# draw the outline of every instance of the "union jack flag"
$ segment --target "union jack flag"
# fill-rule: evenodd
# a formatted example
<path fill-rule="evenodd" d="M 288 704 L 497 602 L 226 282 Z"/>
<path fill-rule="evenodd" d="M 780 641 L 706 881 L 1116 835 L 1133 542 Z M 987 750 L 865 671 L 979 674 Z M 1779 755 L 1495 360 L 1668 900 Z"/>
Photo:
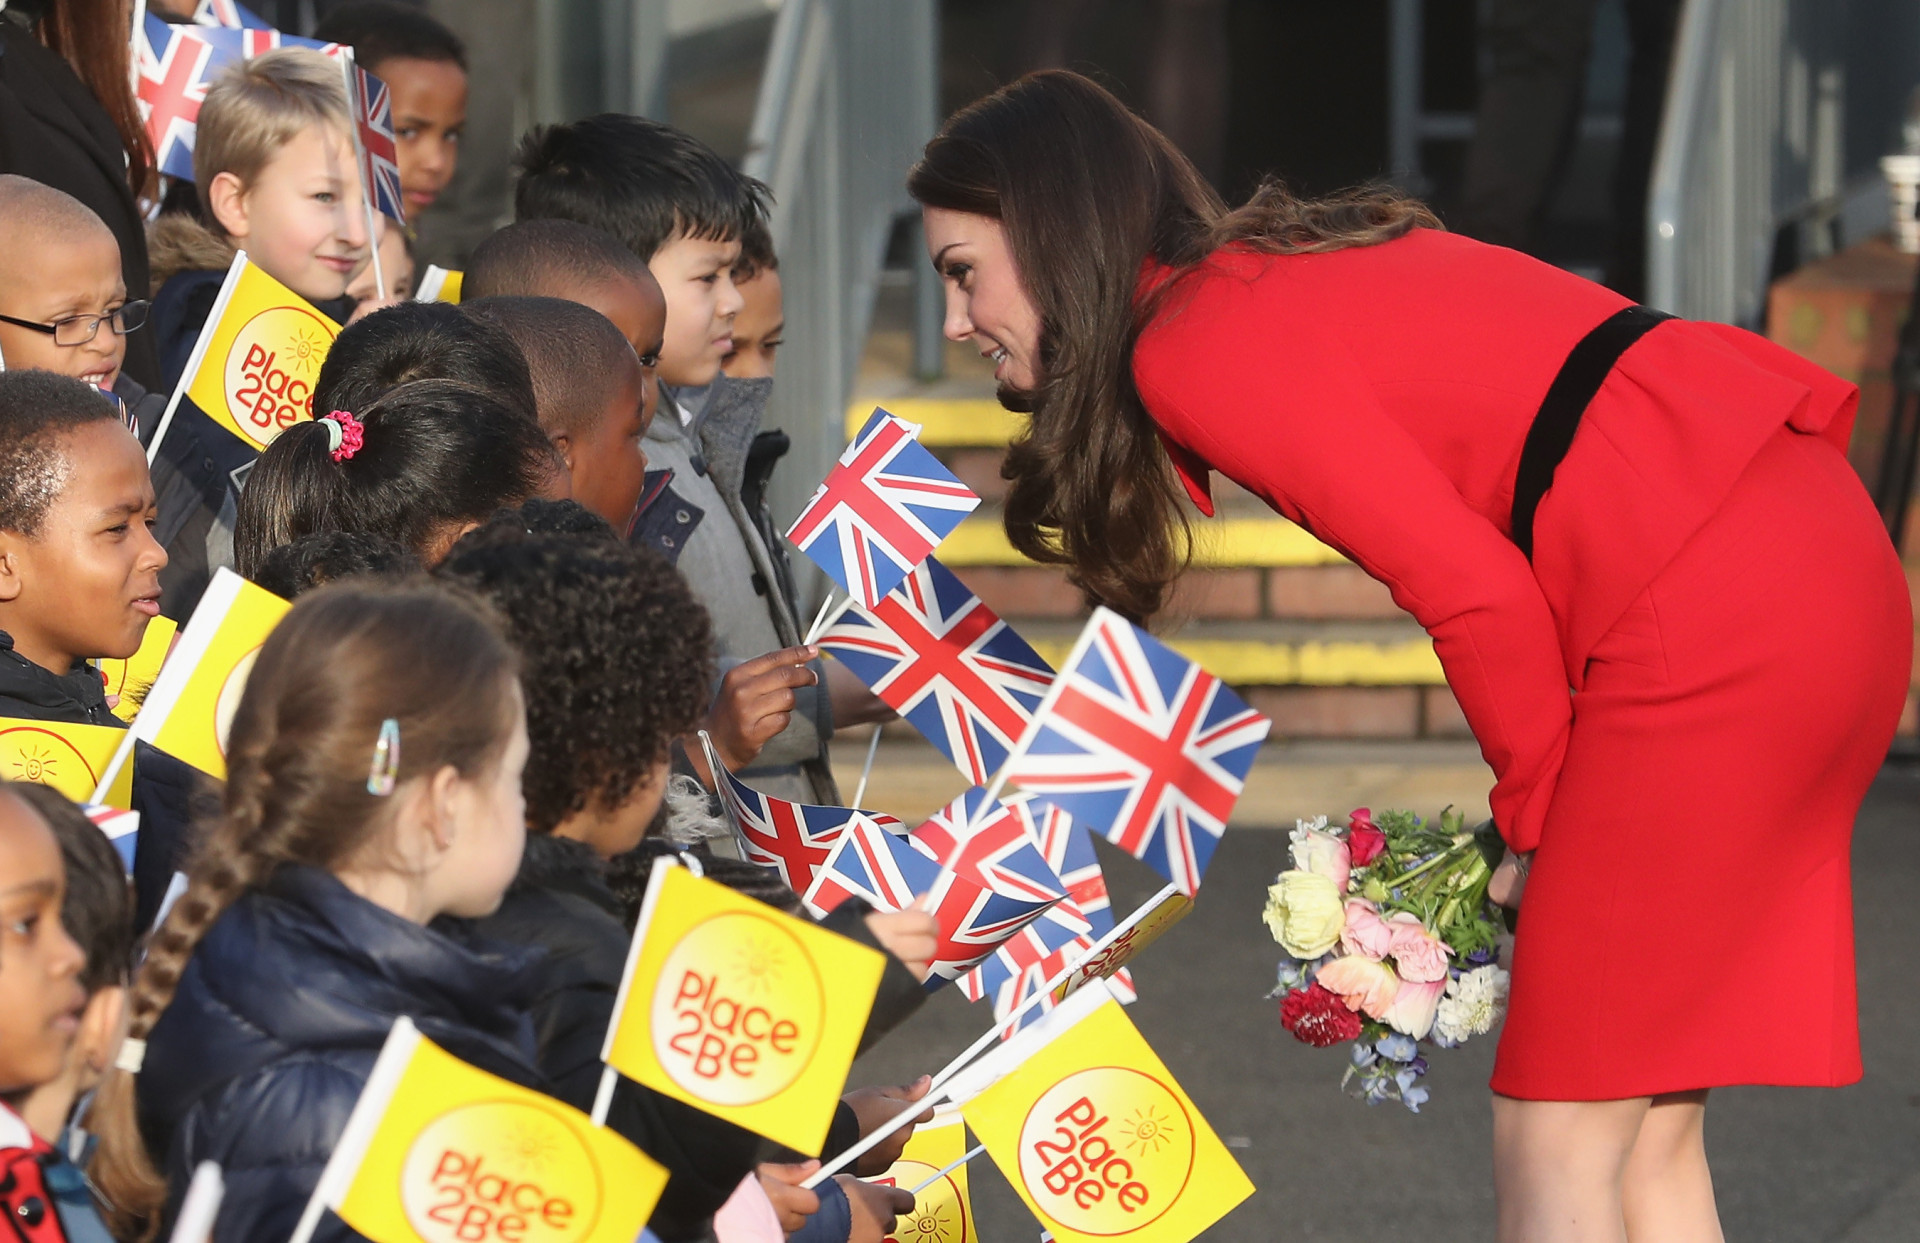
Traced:
<path fill-rule="evenodd" d="M 1055 674 L 1030 645 L 931 555 L 870 610 L 850 599 L 822 632 L 819 642 L 936 746 L 977 786 L 988 782 L 1024 732 Z"/>
<path fill-rule="evenodd" d="M 917 442 L 918 428 L 878 408 L 817 490 L 786 535 L 849 594 L 871 608 L 898 585 L 979 503 L 979 498 Z"/>
<path fill-rule="evenodd" d="M 1087 931 L 1091 926 L 1068 900 L 1066 887 L 1041 852 L 1026 808 L 988 800 L 986 790 L 977 786 L 964 793 L 909 834 L 909 840 L 935 861 L 969 880 L 1004 895 L 1039 902 L 1053 902 L 1044 920 L 1066 928 L 1069 935 Z"/>
<path fill-rule="evenodd" d="M 209 86 L 227 66 L 281 46 L 301 46 L 337 56 L 340 45 L 288 36 L 267 28 L 231 28 L 171 25 L 149 13 L 135 37 L 136 97 L 144 123 L 156 152 L 156 166 L 162 174 L 191 182 L 193 178 L 193 151 L 198 114 Z"/>
<path fill-rule="evenodd" d="M 1003 895 L 941 866 L 913 842 L 889 832 L 862 816 L 848 825 L 805 898 L 808 908 L 822 916 L 852 896 L 863 898 L 880 911 L 903 911 L 919 897 L 938 925 L 938 940 L 928 981 L 929 990 L 964 975 L 1060 899 L 1030 901 Z"/>
<path fill-rule="evenodd" d="M 817 873 L 849 824 L 862 817 L 889 831 L 904 833 L 907 827 L 896 818 L 878 813 L 803 804 L 773 797 L 752 789 L 710 757 L 710 765 L 726 776 L 720 784 L 722 797 L 741 832 L 751 861 L 774 868 L 794 892 L 805 895 L 813 884 Z"/>
<path fill-rule="evenodd" d="M 1022 793 L 1001 804 L 1004 814 L 1017 820 L 1044 859 L 1048 869 L 1066 891 L 1066 897 L 1043 919 L 1023 930 L 961 982 L 964 993 L 976 1001 L 1001 989 L 1007 980 L 1037 967 L 1041 973 L 1023 986 L 1029 992 L 1065 964 L 1063 951 L 1076 946 L 1083 949 L 1114 926 L 1105 881 L 1086 828 L 1052 805 Z M 1022 991 L 1012 1004 L 1025 996 Z"/>
<path fill-rule="evenodd" d="M 193 15 L 193 22 L 199 26 L 220 27 L 235 29 L 271 29 L 270 24 L 235 0 L 200 0 Z"/>
<path fill-rule="evenodd" d="M 362 179 L 375 208 L 398 223 L 404 224 L 404 207 L 393 124 L 391 90 L 385 82 L 355 65 L 348 76 L 353 84 L 353 102 Z"/>
<path fill-rule="evenodd" d="M 125 871 L 130 875 L 133 871 L 137 837 L 141 816 L 140 812 L 124 810 L 101 804 L 81 804 L 82 810 L 91 822 L 103 832 L 122 860 Z"/>
<path fill-rule="evenodd" d="M 1271 723 L 1209 673 L 1105 608 L 1097 609 L 1005 769 L 1010 780 L 1061 809 L 1156 869 L 1188 897 L 1195 893 Z"/>

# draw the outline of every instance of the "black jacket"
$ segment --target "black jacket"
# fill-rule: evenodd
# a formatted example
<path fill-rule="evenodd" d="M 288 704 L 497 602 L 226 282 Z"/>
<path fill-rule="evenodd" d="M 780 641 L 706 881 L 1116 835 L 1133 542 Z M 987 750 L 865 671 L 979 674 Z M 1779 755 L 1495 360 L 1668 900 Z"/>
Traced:
<path fill-rule="evenodd" d="M 128 298 L 148 297 L 149 265 L 142 219 L 127 178 L 125 149 L 108 113 L 62 58 L 45 47 L 20 20 L 31 6 L 16 0 L 0 16 L 0 172 L 22 175 L 71 194 L 99 216 L 118 241 Z M 159 370 L 151 331 L 136 331 L 128 337 L 124 369 L 149 389 L 158 385 Z"/>
<path fill-rule="evenodd" d="M 169 1221 L 198 1161 L 219 1161 L 227 1188 L 213 1236 L 233 1241 L 289 1238 L 397 1016 L 408 1015 L 426 1037 L 474 1066 L 530 1087 L 546 1087 L 533 1064 L 532 1032 L 526 1009 L 537 982 L 540 955 L 417 926 L 352 893 L 328 872 L 286 865 L 262 889 L 245 895 L 219 917 L 191 956 L 177 991 L 151 1033 L 137 1089 L 142 1128 L 170 1181 Z M 336 1218 L 328 1217 L 316 1239 L 358 1238 Z"/>
<path fill-rule="evenodd" d="M 135 744 L 132 805 L 141 813 L 141 827 L 136 841 L 135 870 L 138 928 L 147 928 L 185 851 L 191 823 L 219 812 L 216 783 L 192 767 L 143 743 Z M 57 674 L 25 659 L 14 650 L 12 637 L 0 630 L 0 717 L 95 725 L 123 728 L 125 724 L 109 711 L 99 671 L 81 661 L 65 674 Z"/>
<path fill-rule="evenodd" d="M 587 846 L 564 839 L 530 835 L 519 875 L 497 912 L 475 926 L 475 931 L 492 940 L 543 948 L 547 952 L 538 993 L 531 1003 L 542 1072 L 553 1082 L 555 1095 L 583 1110 L 590 1110 L 602 1073 L 601 1053 L 632 941 L 624 907 L 603 881 L 604 866 Z M 760 1160 L 803 1158 L 781 1151 L 758 1136 L 623 1078 L 617 1087 L 607 1124 L 666 1166 L 671 1178 L 648 1226 L 665 1243 L 708 1238 L 712 1215 Z M 927 994 L 891 955 L 861 1046 L 863 1050 L 914 1012 Z M 865 903 L 851 902 L 836 910 L 827 927 L 877 948 L 864 924 Z M 849 1108 L 839 1108 L 824 1153 L 835 1154 L 858 1140 L 857 1123 Z"/>

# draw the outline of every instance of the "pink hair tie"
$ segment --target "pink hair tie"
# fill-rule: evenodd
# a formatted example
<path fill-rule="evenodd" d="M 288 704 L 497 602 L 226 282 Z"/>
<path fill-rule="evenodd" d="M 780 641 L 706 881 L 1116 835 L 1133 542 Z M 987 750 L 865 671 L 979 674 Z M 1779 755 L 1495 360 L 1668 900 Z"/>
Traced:
<path fill-rule="evenodd" d="M 331 460 L 339 464 L 351 458 L 362 448 L 364 441 L 364 426 L 350 411 L 336 410 L 319 420 L 326 426 Z"/>

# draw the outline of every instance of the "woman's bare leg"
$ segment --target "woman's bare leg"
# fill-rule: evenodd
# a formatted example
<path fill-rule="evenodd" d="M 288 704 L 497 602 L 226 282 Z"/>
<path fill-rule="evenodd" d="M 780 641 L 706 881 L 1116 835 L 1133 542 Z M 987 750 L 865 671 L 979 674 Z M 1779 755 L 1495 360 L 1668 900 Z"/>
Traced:
<path fill-rule="evenodd" d="M 1494 1169 L 1500 1243 L 1628 1243 L 1622 1190 L 1632 1152 L 1651 1102 L 1648 1098 L 1595 1102 L 1528 1101 L 1494 1095 Z"/>
<path fill-rule="evenodd" d="M 1724 1243 L 1704 1146 L 1704 1113 L 1708 1092 L 1701 1091 L 1654 1096 L 1631 1152 L 1623 1185 L 1623 1204 L 1628 1238 L 1635 1243 Z"/>

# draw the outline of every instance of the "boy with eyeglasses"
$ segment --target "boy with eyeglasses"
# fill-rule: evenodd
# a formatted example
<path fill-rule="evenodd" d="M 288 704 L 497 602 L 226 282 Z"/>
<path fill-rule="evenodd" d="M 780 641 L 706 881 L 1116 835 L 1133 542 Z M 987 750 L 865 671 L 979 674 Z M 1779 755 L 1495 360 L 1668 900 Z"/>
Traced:
<path fill-rule="evenodd" d="M 149 303 L 127 298 L 118 245 L 111 231 L 88 207 L 64 192 L 23 177 L 0 174 L 0 219 L 7 223 L 7 244 L 0 247 L 0 363 L 10 369 L 39 369 L 80 379 L 114 398 L 144 445 L 151 437 L 165 406 L 165 394 L 151 394 L 121 373 L 127 334 L 145 325 Z"/>

